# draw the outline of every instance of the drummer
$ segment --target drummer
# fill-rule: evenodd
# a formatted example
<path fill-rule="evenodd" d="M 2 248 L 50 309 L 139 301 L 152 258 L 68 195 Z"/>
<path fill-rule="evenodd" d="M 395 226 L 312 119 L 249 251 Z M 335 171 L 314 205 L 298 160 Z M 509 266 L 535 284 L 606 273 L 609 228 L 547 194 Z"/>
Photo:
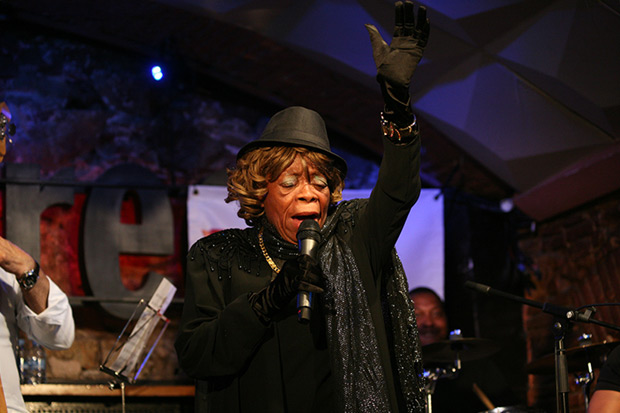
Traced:
<path fill-rule="evenodd" d="M 437 293 L 429 288 L 423 287 L 419 287 L 410 291 L 410 296 L 415 304 L 415 311 L 421 345 L 424 346 L 444 340 L 448 337 L 448 324 L 443 303 Z"/>
<path fill-rule="evenodd" d="M 489 409 L 473 389 L 475 384 L 493 404 L 495 407 L 515 405 L 518 401 L 497 365 L 489 358 L 468 361 L 463 361 L 461 369 L 455 379 L 438 379 L 432 398 L 432 413 L 477 413 Z M 449 335 L 448 330 L 449 323 L 445 312 L 444 304 L 436 292 L 430 288 L 419 287 L 410 291 L 410 296 L 414 303 L 421 343 L 424 351 L 424 346 L 442 341 L 447 340 Z"/>

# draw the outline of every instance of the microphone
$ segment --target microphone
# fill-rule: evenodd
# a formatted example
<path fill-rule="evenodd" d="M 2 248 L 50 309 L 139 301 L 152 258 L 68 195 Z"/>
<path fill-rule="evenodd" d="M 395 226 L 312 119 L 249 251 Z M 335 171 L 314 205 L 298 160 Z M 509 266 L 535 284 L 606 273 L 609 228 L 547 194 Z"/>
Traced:
<path fill-rule="evenodd" d="M 464 284 L 465 287 L 469 288 L 481 293 L 485 294 L 489 294 L 492 288 L 488 286 L 483 284 L 478 283 L 471 281 L 466 281 Z"/>
<path fill-rule="evenodd" d="M 300 255 L 307 255 L 313 258 L 316 258 L 319 243 L 321 242 L 320 228 L 317 222 L 311 219 L 305 219 L 298 228 L 297 237 Z M 298 322 L 306 324 L 310 322 L 313 293 L 305 291 L 299 291 L 297 299 Z"/>

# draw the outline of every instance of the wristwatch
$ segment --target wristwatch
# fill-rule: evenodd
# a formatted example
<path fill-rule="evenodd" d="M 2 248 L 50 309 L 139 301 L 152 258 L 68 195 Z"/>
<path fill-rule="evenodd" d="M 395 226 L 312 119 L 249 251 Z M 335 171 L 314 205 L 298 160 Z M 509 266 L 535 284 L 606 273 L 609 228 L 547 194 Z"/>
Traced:
<path fill-rule="evenodd" d="M 33 288 L 38 281 L 40 268 L 39 264 L 35 259 L 35 267 L 25 273 L 20 277 L 17 280 L 19 284 L 23 290 L 27 291 Z"/>

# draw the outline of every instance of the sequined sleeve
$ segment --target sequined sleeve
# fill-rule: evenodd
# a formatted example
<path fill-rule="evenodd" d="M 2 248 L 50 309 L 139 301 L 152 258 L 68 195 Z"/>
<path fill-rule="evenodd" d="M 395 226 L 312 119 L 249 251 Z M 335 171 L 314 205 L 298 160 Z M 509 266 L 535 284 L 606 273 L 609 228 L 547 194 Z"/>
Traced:
<path fill-rule="evenodd" d="M 231 233 L 224 232 L 215 237 L 211 236 L 198 241 L 189 251 L 187 259 L 185 303 L 178 337 L 175 344 L 180 365 L 187 374 L 194 378 L 205 379 L 236 374 L 244 366 L 260 344 L 267 331 L 251 309 L 247 299 L 247 294 L 241 294 L 235 297 L 231 296 L 230 290 L 231 278 L 235 268 L 239 268 L 252 252 L 239 252 L 239 248 L 251 248 L 243 245 L 243 240 L 230 238 Z"/>

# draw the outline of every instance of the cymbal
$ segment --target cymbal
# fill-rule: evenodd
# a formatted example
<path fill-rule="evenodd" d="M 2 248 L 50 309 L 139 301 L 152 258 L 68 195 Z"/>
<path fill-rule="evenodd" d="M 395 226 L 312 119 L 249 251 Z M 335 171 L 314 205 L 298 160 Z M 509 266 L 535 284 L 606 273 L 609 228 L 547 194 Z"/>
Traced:
<path fill-rule="evenodd" d="M 422 347 L 422 353 L 424 364 L 433 363 L 451 363 L 455 361 L 458 356 L 461 361 L 466 361 L 475 360 L 487 357 L 499 351 L 500 347 L 494 340 L 474 338 L 458 338 L 460 339 L 445 340 L 426 345 Z"/>
<path fill-rule="evenodd" d="M 587 364 L 589 360 L 593 368 L 601 367 L 605 360 L 608 353 L 620 343 L 620 341 L 616 341 L 610 342 L 604 341 L 600 343 L 578 346 L 566 349 L 565 352 L 567 359 L 567 367 L 569 372 L 587 372 Z M 555 374 L 555 354 L 551 353 L 531 362 L 526 365 L 526 370 L 528 374 Z"/>

